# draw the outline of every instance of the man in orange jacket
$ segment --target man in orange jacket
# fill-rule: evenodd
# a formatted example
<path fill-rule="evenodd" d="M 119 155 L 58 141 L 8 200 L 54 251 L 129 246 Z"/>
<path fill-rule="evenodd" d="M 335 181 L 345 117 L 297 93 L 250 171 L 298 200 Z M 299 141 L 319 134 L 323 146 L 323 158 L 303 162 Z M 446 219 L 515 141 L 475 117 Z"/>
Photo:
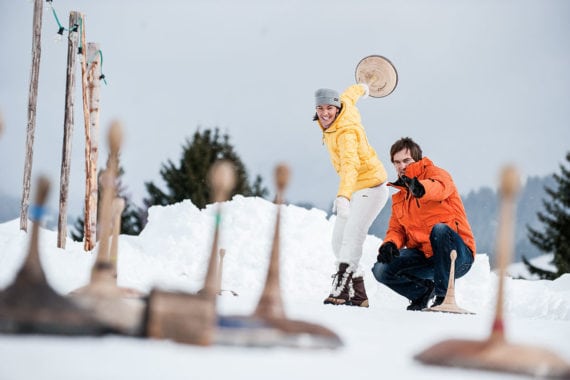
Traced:
<path fill-rule="evenodd" d="M 422 310 L 426 307 L 435 294 L 435 300 L 431 306 L 436 306 L 443 302 L 447 289 L 451 263 L 450 252 L 456 249 L 455 278 L 464 276 L 471 268 L 476 250 L 475 241 L 461 199 L 449 173 L 433 164 L 429 158 L 423 157 L 421 147 L 411 139 L 406 137 L 395 142 L 390 149 L 391 160 L 398 174 L 397 182 L 387 184 L 401 190 L 392 196 L 392 212 L 387 232 L 372 271 L 376 279 L 396 292 L 410 300 L 409 310 Z"/>

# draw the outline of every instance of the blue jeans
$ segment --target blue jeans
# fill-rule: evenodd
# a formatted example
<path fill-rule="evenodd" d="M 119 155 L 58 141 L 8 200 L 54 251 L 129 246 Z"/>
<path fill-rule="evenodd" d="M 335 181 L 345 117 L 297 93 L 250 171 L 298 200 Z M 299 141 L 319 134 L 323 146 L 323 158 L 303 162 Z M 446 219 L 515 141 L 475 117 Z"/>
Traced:
<path fill-rule="evenodd" d="M 425 295 L 432 281 L 435 285 L 435 296 L 445 296 L 447 290 L 451 264 L 450 253 L 454 248 L 458 254 L 455 263 L 455 278 L 460 278 L 470 270 L 474 260 L 472 252 L 465 244 L 463 240 L 455 231 L 445 224 L 435 224 L 430 234 L 430 241 L 433 251 L 433 256 L 427 259 L 420 249 L 401 249 L 400 254 L 387 264 L 376 262 L 372 269 L 373 274 L 376 279 L 396 292 L 412 301 L 416 300 Z"/>

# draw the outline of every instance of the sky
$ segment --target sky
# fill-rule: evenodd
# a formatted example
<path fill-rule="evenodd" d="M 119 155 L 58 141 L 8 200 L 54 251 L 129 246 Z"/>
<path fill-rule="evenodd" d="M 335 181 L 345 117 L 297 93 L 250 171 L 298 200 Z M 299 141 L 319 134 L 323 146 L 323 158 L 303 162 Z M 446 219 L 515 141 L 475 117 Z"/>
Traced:
<path fill-rule="evenodd" d="M 178 164 L 184 142 L 198 130 L 221 128 L 243 160 L 251 178 L 259 173 L 268 185 L 274 164 L 287 161 L 294 173 L 288 201 L 310 203 L 327 210 L 335 196 L 339 181 L 314 121 L 314 91 L 323 86 L 341 91 L 355 82 L 354 69 L 364 56 L 375 54 L 386 56 L 398 70 L 398 86 L 389 97 L 362 99 L 358 104 L 371 146 L 375 148 L 391 179 L 396 175 L 389 158 L 389 148 L 399 137 L 410 136 L 422 146 L 424 154 L 451 173 L 462 195 L 482 186 L 494 186 L 501 164 L 515 163 L 524 177 L 556 173 L 570 147 L 570 71 L 570 3 L 564 0 L 520 0 L 340 1 L 269 1 L 261 0 L 169 1 L 53 0 L 53 5 L 62 24 L 67 25 L 70 10 L 84 12 L 87 41 L 100 43 L 104 59 L 102 68 L 108 83 L 101 87 L 100 142 L 99 168 L 105 165 L 107 148 L 103 142 L 112 119 L 121 121 L 126 131 L 121 157 L 126 188 L 138 205 L 146 194 L 145 181 L 163 185 L 158 171 L 169 159 Z M 2 1 L 0 5 L 0 107 L 6 126 L 0 141 L 0 192 L 21 198 L 25 155 L 28 91 L 30 76 L 33 2 Z M 67 42 L 53 42 L 58 27 L 52 12 L 44 6 L 40 76 L 32 178 L 43 172 L 58 184 L 61 167 L 64 118 Z M 68 213 L 81 214 L 84 196 L 84 131 L 78 70 L 75 103 Z M 52 207 L 57 209 L 57 197 L 52 198 Z"/>
<path fill-rule="evenodd" d="M 443 340 L 453 338 L 480 341 L 488 337 L 493 319 L 498 276 L 490 270 L 489 256 L 478 253 L 472 269 L 455 283 L 457 305 L 476 314 L 468 315 L 406 311 L 407 300 L 375 281 L 370 271 L 380 239 L 369 234 L 365 240 L 362 265 L 366 268 L 364 278 L 370 304 L 369 308 L 334 306 L 321 303 L 330 290 L 333 257 L 330 242 L 335 216 L 328 218 L 324 211 L 288 205 L 281 208 L 280 243 L 280 281 L 285 313 L 288 318 L 319 324 L 330 329 L 340 337 L 343 347 L 333 349 L 260 348 L 216 345 L 199 347 L 162 340 L 122 336 L 78 337 L 0 335 L 0 377 L 4 380 L 49 378 L 68 379 L 216 379 L 242 378 L 255 379 L 316 379 L 367 378 L 379 372 L 383 378 L 421 379 L 520 379 L 520 376 L 455 368 L 426 366 L 414 360 L 414 355 Z M 207 260 L 211 251 L 216 207 L 211 205 L 200 211 L 189 200 L 174 205 L 152 207 L 148 224 L 139 236 L 120 235 L 118 247 L 118 285 L 146 293 L 155 288 L 172 291 L 195 292 L 203 287 Z M 222 204 L 219 247 L 225 249 L 222 288 L 236 292 L 237 297 L 225 292 L 217 297 L 216 312 L 221 316 L 251 314 L 257 304 L 265 279 L 275 223 L 276 205 L 262 199 L 237 196 Z M 504 311 L 507 342 L 547 349 L 570 363 L 570 275 L 566 274 L 555 281 L 506 279 Z M 82 244 L 68 239 L 65 251 L 56 247 L 56 232 L 41 228 L 39 245 L 40 259 L 50 287 L 63 295 L 89 283 L 90 272 L 98 247 L 90 253 L 83 252 Z M 28 251 L 30 233 L 19 230 L 19 219 L 0 224 L 0 292 L 11 284 Z M 525 273 L 518 262 L 509 267 L 509 273 L 515 275 Z M 548 256 L 532 260 L 535 265 L 548 268 Z"/>

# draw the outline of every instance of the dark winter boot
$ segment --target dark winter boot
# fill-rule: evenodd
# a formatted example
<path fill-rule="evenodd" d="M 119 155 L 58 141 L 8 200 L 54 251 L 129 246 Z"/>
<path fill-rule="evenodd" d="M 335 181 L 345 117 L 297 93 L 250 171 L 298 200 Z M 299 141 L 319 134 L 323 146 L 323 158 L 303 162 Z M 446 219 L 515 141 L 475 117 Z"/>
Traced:
<path fill-rule="evenodd" d="M 344 305 L 348 303 L 350 298 L 350 286 L 352 278 L 352 272 L 347 271 L 349 265 L 345 263 L 340 263 L 337 273 L 333 276 L 333 280 L 332 289 L 330 295 L 324 300 L 324 304 Z"/>
<path fill-rule="evenodd" d="M 444 302 L 445 298 L 444 296 L 436 296 L 436 297 L 431 307 L 439 306 L 440 305 Z"/>
<path fill-rule="evenodd" d="M 352 277 L 352 288 L 351 297 L 349 301 L 350 305 L 353 306 L 365 307 L 369 307 L 369 303 L 366 292 L 363 277 Z"/>
<path fill-rule="evenodd" d="M 415 300 L 412 300 L 410 305 L 409 305 L 406 310 L 417 311 L 427 308 L 429 301 L 433 298 L 434 292 L 434 283 L 431 281 L 426 281 L 426 287 L 427 287 L 426 291 L 422 296 Z"/>

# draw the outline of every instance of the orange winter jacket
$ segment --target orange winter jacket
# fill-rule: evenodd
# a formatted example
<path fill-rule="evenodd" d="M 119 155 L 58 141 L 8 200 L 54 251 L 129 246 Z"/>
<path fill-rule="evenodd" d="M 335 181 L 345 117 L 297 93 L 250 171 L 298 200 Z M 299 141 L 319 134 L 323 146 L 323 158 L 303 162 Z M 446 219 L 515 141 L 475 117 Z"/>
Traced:
<path fill-rule="evenodd" d="M 348 200 L 355 191 L 379 185 L 387 180 L 387 174 L 375 151 L 368 142 L 366 134 L 361 122 L 360 113 L 355 105 L 358 99 L 366 93 L 362 86 L 356 84 L 347 88 L 340 98 L 342 107 L 340 113 L 332 124 L 326 129 L 317 121 L 323 133 L 323 141 L 328 149 L 333 166 L 340 177 L 340 181 L 337 196 L 345 196 Z"/>
<path fill-rule="evenodd" d="M 433 253 L 429 238 L 432 228 L 439 223 L 444 223 L 458 233 L 475 256 L 476 249 L 475 241 L 465 211 L 463 204 L 452 178 L 448 172 L 434 165 L 429 158 L 425 157 L 419 161 L 411 164 L 406 169 L 406 175 L 410 178 L 417 177 L 426 190 L 422 198 L 415 198 L 403 183 L 399 179 L 397 182 L 387 184 L 401 190 L 392 196 L 392 212 L 384 242 L 392 241 L 399 249 L 404 247 L 421 250 L 427 258 L 431 257 Z"/>

